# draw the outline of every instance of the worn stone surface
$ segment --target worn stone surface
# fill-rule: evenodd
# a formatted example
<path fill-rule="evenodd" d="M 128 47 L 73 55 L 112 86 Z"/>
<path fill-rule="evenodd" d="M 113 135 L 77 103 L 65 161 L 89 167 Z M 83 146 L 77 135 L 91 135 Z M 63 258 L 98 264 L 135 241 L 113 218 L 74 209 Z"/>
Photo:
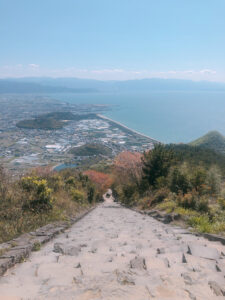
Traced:
<path fill-rule="evenodd" d="M 10 268 L 16 264 L 24 261 L 30 254 L 32 250 L 36 250 L 38 244 L 38 249 L 43 244 L 47 243 L 58 234 L 63 232 L 69 227 L 68 223 L 57 222 L 59 223 L 49 224 L 40 228 L 33 232 L 23 234 L 17 238 L 5 243 L 0 244 L 0 277 Z M 79 248 L 72 246 L 69 248 L 68 246 L 65 252 L 66 255 L 70 255 L 72 256 L 77 255 Z M 92 207 L 91 209 L 79 214 L 78 216 L 71 218 L 71 223 L 78 221 L 93 209 Z"/>
<path fill-rule="evenodd" d="M 81 250 L 81 247 L 77 246 L 71 246 L 61 243 L 55 243 L 54 246 L 54 250 L 53 250 L 54 252 L 64 254 L 64 255 L 77 256 Z"/>
<path fill-rule="evenodd" d="M 7 271 L 4 276 L 0 278 L 0 299 L 37 299 L 114 300 L 130 299 L 135 300 L 146 300 L 151 299 L 164 300 L 205 300 L 224 299 L 225 275 L 224 271 L 225 257 L 221 253 L 225 253 L 225 246 L 216 241 L 209 241 L 200 236 L 195 236 L 185 230 L 159 222 L 153 218 L 122 207 L 109 201 L 103 203 L 65 232 L 57 236 L 51 241 L 42 247 L 40 251 L 32 252 L 29 258 L 24 262 Z M 194 245 L 207 252 L 204 257 L 192 255 L 187 250 L 189 245 Z M 12 263 L 12 257 L 0 260 L 0 265 L 5 265 Z M 68 249 L 74 249 L 75 256 L 65 254 Z M 46 236 L 39 235 L 35 240 Z"/>
<path fill-rule="evenodd" d="M 116 270 L 115 273 L 116 274 L 118 283 L 122 285 L 135 285 L 135 281 L 134 280 L 131 276 L 132 275 L 130 275 L 125 272 L 123 272 Z"/>
<path fill-rule="evenodd" d="M 225 237 L 220 236 L 213 234 L 204 233 L 203 236 L 209 240 L 212 241 L 218 241 L 224 245 L 225 245 Z"/>
<path fill-rule="evenodd" d="M 2 258 L 12 258 L 12 260 L 14 264 L 22 262 L 22 261 L 30 255 L 32 249 L 32 245 L 27 245 L 23 247 L 16 247 L 11 249 L 2 256 Z"/>
<path fill-rule="evenodd" d="M 225 296 L 225 287 L 221 287 L 217 282 L 213 281 L 209 281 L 209 285 L 210 287 L 213 291 L 216 296 Z"/>
<path fill-rule="evenodd" d="M 145 270 L 147 269 L 145 261 L 146 260 L 142 257 L 136 257 L 130 261 L 130 267 L 133 269 Z"/>
<path fill-rule="evenodd" d="M 201 257 L 203 258 L 216 260 L 219 259 L 220 255 L 219 251 L 215 248 L 206 247 L 201 245 L 195 244 L 188 244 L 188 253 L 194 256 Z"/>
<path fill-rule="evenodd" d="M 9 257 L 5 258 L 0 258 L 0 276 L 4 274 L 7 270 L 8 269 L 13 266 L 13 258 Z"/>

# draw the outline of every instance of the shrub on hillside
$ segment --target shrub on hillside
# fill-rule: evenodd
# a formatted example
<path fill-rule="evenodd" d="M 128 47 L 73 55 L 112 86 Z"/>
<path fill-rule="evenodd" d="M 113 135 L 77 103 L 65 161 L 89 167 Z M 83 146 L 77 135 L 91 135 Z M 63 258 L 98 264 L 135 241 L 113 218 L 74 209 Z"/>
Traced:
<path fill-rule="evenodd" d="M 178 167 L 173 167 L 175 168 L 172 168 L 168 177 L 168 185 L 171 191 L 177 194 L 181 193 L 186 194 L 191 188 L 191 184 L 187 175 L 187 174 L 181 172 Z"/>
<path fill-rule="evenodd" d="M 135 204 L 139 198 L 139 194 L 137 188 L 138 187 L 134 184 L 127 184 L 125 185 L 117 185 L 113 190 L 113 194 L 118 198 L 120 202 L 124 204 L 124 205 L 131 206 Z"/>
<path fill-rule="evenodd" d="M 210 211 L 209 205 L 209 201 L 208 201 L 207 197 L 203 197 L 205 196 L 201 197 L 199 197 L 201 198 L 197 201 L 195 209 L 200 212 L 207 213 Z"/>
<path fill-rule="evenodd" d="M 184 195 L 180 194 L 178 195 L 177 200 L 178 205 L 184 208 L 189 209 L 195 210 L 201 212 L 209 212 L 209 203 L 208 198 L 204 196 L 201 196 L 194 190 Z"/>
<path fill-rule="evenodd" d="M 65 180 L 66 185 L 76 186 L 74 185 L 76 185 L 76 181 L 75 177 L 71 176 L 68 176 L 70 177 Z"/>
<path fill-rule="evenodd" d="M 209 215 L 202 215 L 200 216 L 194 216 L 190 217 L 188 221 L 189 225 L 195 228 L 200 232 L 206 233 L 204 232 L 209 232 L 209 233 L 213 231 L 212 228 L 212 224 L 208 216 Z"/>
<path fill-rule="evenodd" d="M 85 175 L 80 174 L 75 170 L 69 169 L 58 172 L 53 172 L 48 168 L 32 170 L 30 174 L 17 180 L 12 180 L 0 167 L 0 243 L 6 241 L 15 237 L 22 233 L 32 231 L 39 227 L 58 220 L 68 220 L 69 217 L 73 216 L 84 207 L 89 205 L 94 202 L 100 200 L 102 194 L 100 189 Z"/>
<path fill-rule="evenodd" d="M 218 167 L 214 166 L 212 166 L 207 173 L 206 179 L 206 183 L 209 188 L 209 193 L 213 196 L 215 196 L 219 194 L 221 190 L 221 177 L 222 179 L 221 173 Z"/>
<path fill-rule="evenodd" d="M 164 188 L 159 189 L 154 192 L 151 203 L 153 206 L 153 204 L 157 204 L 162 202 L 168 197 L 170 190 L 169 192 L 168 188 L 164 187 Z"/>
<path fill-rule="evenodd" d="M 177 198 L 178 204 L 179 206 L 189 209 L 193 209 L 193 211 L 196 207 L 198 200 L 198 195 L 194 192 L 189 192 L 189 193 L 182 195 L 184 194 L 179 194 Z"/>
<path fill-rule="evenodd" d="M 25 210 L 29 210 L 37 213 L 44 210 L 45 211 L 52 209 L 53 198 L 52 197 L 52 190 L 48 186 L 47 180 L 45 179 L 40 179 L 36 177 L 23 177 L 21 180 L 21 186 L 23 190 L 25 193 L 25 202 L 23 206 L 24 211 Z"/>
<path fill-rule="evenodd" d="M 200 194 L 204 194 L 205 190 L 207 186 L 206 187 L 206 182 L 207 174 L 206 170 L 201 167 L 198 167 L 193 170 L 192 169 L 191 178 L 191 182 L 193 189 L 194 189 Z"/>
<path fill-rule="evenodd" d="M 87 199 L 89 203 L 93 203 L 97 195 L 96 194 L 96 190 L 94 186 L 89 186 L 87 192 Z"/>
<path fill-rule="evenodd" d="M 225 198 L 221 197 L 220 196 L 217 200 L 217 201 L 219 205 L 222 210 L 225 210 Z"/>
<path fill-rule="evenodd" d="M 73 201 L 80 203 L 82 203 L 84 201 L 85 197 L 85 196 L 84 192 L 81 191 L 77 189 L 73 188 L 71 188 L 70 191 L 71 196 Z"/>

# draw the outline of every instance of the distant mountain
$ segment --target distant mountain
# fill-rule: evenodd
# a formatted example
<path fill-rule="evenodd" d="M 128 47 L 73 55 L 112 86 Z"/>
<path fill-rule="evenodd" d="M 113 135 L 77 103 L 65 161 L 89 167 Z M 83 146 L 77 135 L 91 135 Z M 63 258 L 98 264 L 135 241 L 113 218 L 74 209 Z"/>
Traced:
<path fill-rule="evenodd" d="M 216 90 L 221 91 L 221 90 L 225 91 L 225 83 L 212 82 L 204 81 L 197 81 L 199 82 L 189 80 L 171 79 L 157 79 L 152 78 L 152 79 L 133 80 L 123 81 L 119 81 L 115 83 L 115 85 L 118 90 L 125 91 L 133 91 L 131 90 L 138 91 L 205 91 Z"/>
<path fill-rule="evenodd" d="M 223 135 L 216 131 L 212 131 L 190 143 L 191 146 L 196 146 L 203 147 L 209 149 L 225 154 L 225 138 Z"/>
<path fill-rule="evenodd" d="M 84 93 L 97 92 L 97 90 L 92 88 L 71 88 L 60 86 L 50 86 L 34 82 L 14 80 L 10 80 L 0 79 L 0 94 L 3 93 L 55 93 Z"/>
<path fill-rule="evenodd" d="M 13 84 L 17 83 L 36 84 L 43 89 L 46 88 L 51 90 L 53 87 L 59 89 L 61 88 L 66 89 L 75 89 L 74 93 L 75 92 L 81 92 L 85 89 L 90 92 L 100 91 L 103 92 L 123 92 L 156 91 L 225 91 L 225 83 L 214 82 L 204 81 L 196 81 L 176 79 L 162 79 L 156 78 L 135 80 L 117 81 L 104 81 L 88 79 L 72 78 L 56 78 L 40 77 L 38 78 L 17 78 L 7 79 L 7 82 L 13 82 Z M 59 90 L 62 91 L 68 91 L 68 90 Z M 1 92 L 1 85 L 0 90 Z"/>

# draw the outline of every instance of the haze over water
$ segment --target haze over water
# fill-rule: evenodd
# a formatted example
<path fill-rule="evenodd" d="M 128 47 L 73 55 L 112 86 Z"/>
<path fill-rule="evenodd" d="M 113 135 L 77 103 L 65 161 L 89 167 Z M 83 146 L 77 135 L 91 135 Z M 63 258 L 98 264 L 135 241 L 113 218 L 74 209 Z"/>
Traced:
<path fill-rule="evenodd" d="M 104 104 L 111 105 L 111 110 L 105 112 L 105 115 L 133 129 L 163 142 L 170 143 L 188 142 L 201 136 L 211 130 L 218 130 L 225 135 L 225 92 L 188 92 L 160 92 L 116 93 L 76 94 L 60 94 L 54 95 L 55 99 L 76 104 Z"/>

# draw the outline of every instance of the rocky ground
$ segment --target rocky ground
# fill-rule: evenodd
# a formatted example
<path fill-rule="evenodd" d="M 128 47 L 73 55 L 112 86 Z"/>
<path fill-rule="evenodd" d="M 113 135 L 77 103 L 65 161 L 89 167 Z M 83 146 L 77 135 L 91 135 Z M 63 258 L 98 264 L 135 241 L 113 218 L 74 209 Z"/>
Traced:
<path fill-rule="evenodd" d="M 113 299 L 145 300 L 150 299 L 199 300 L 225 299 L 225 247 L 217 242 L 211 242 L 203 238 L 195 236 L 182 229 L 163 224 L 148 216 L 144 216 L 138 213 L 122 207 L 110 198 L 102 204 L 68 230 L 47 244 L 39 251 L 33 253 L 27 261 L 12 268 L 0 280 L 0 299 L 75 299 L 79 300 L 98 299 L 108 300 Z"/>

